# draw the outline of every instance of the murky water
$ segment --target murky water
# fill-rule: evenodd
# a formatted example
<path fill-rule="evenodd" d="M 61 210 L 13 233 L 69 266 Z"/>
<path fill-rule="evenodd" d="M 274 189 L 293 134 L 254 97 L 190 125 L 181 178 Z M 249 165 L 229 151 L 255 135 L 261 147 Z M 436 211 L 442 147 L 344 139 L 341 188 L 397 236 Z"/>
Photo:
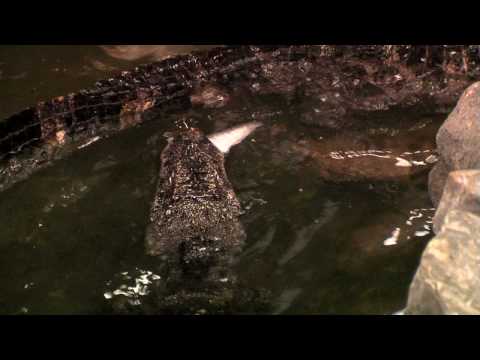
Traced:
<path fill-rule="evenodd" d="M 81 46 L 77 45 L 67 46 L 12 46 L 0 45 L 0 119 L 3 119 L 30 106 L 40 100 L 45 100 L 89 87 L 96 81 L 103 79 L 114 73 L 132 68 L 138 65 L 191 51 L 212 48 L 212 45 L 169 45 L 137 46 L 133 45 L 111 46 Z"/>
<path fill-rule="evenodd" d="M 392 313 L 404 307 L 409 285 L 426 242 L 432 237 L 431 220 L 434 212 L 427 193 L 428 159 L 434 149 L 434 135 L 442 119 L 425 114 L 408 115 L 386 112 L 380 122 L 375 118 L 361 130 L 327 133 L 298 124 L 298 114 L 267 99 L 220 109 L 196 111 L 195 116 L 201 120 L 199 126 L 208 133 L 253 118 L 268 118 L 264 126 L 243 143 L 233 148 L 226 160 L 227 172 L 246 213 L 240 218 L 248 234 L 246 246 L 234 271 L 247 287 L 267 289 L 272 293 L 270 313 L 299 314 L 377 314 Z M 151 282 L 156 280 L 155 260 L 144 254 L 144 233 L 159 168 L 159 154 L 165 143 L 162 134 L 174 123 L 172 116 L 160 116 L 141 126 L 95 142 L 0 194 L 0 314 L 104 314 L 115 296 L 127 296 L 140 306 Z M 54 78 L 45 83 L 48 90 L 40 92 L 46 97 L 72 91 L 97 76 L 106 77 L 103 69 L 86 77 L 59 81 Z M 11 82 L 19 86 L 12 93 L 22 94 L 21 99 L 11 106 L 1 101 L 3 115 L 23 104 L 30 105 L 34 96 L 23 93 L 37 79 L 31 76 L 28 83 Z M 37 60 L 50 51 L 58 56 L 64 52 L 37 48 Z M 94 47 L 86 47 L 81 53 L 106 53 Z M 26 70 L 37 68 L 30 62 Z M 3 83 L 0 90 L 10 86 Z"/>

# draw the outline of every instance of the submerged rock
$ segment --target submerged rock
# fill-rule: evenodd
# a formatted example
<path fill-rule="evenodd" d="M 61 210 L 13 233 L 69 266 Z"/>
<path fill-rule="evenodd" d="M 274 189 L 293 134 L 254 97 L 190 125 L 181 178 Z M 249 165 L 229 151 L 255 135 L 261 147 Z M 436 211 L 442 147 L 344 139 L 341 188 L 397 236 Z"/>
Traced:
<path fill-rule="evenodd" d="M 432 171 L 429 182 L 430 190 L 434 204 L 438 204 L 442 190 L 449 172 L 457 170 L 470 169 L 480 169 L 480 81 L 467 88 L 461 97 L 456 106 L 438 132 L 436 140 L 441 160 Z"/>
<path fill-rule="evenodd" d="M 423 254 L 420 266 L 410 287 L 406 314 L 480 314 L 480 279 L 479 275 L 480 257 L 480 216 L 461 210 L 450 210 L 444 220 L 439 234 L 431 240 Z"/>
<path fill-rule="evenodd" d="M 330 134 L 312 130 L 304 134 L 299 134 L 283 126 L 273 125 L 265 143 L 276 143 L 270 150 L 273 164 L 287 164 L 283 167 L 297 168 L 300 172 L 302 167 L 314 169 L 317 176 L 324 180 L 333 182 L 384 181 L 399 181 L 411 178 L 427 172 L 432 166 L 426 159 L 432 156 L 434 145 L 431 126 L 415 130 L 385 128 L 381 129 L 372 128 L 361 131 L 346 131 Z"/>

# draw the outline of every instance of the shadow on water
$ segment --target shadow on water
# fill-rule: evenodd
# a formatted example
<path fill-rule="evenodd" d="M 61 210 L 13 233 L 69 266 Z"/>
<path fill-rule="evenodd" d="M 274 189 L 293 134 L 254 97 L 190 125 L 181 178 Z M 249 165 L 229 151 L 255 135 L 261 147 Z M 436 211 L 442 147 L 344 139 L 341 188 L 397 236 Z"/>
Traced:
<path fill-rule="evenodd" d="M 266 99 L 246 99 L 244 103 L 221 109 L 195 110 L 194 116 L 203 119 L 199 126 L 208 133 L 263 115 L 269 120 L 247 140 L 232 149 L 226 160 L 226 170 L 244 210 L 241 220 L 247 232 L 247 243 L 235 267 L 235 274 L 250 288 L 267 289 L 272 295 L 269 313 L 303 314 L 332 313 L 380 314 L 394 312 L 404 306 L 409 285 L 424 247 L 432 236 L 431 221 L 434 212 L 427 193 L 428 158 L 434 150 L 434 139 L 440 118 L 424 114 L 406 120 L 404 114 L 384 112 L 383 125 L 366 124 L 364 129 L 330 133 L 298 124 L 296 113 Z M 161 117 L 92 144 L 0 194 L 0 279 L 3 283 L 0 298 L 0 314 L 38 313 L 73 314 L 101 314 L 113 299 L 120 296 L 130 299 L 133 306 L 140 306 L 152 283 L 159 280 L 154 260 L 144 254 L 144 234 L 159 167 L 159 154 L 165 144 L 162 136 L 174 119 Z M 43 97 L 65 93 L 65 88 L 50 88 Z M 10 108 L 2 102 L 1 115 L 11 112 L 20 102 Z M 88 47 L 80 51 L 88 57 L 89 50 L 98 55 L 99 48 Z M 83 87 L 83 79 L 68 83 L 73 88 Z M 49 50 L 45 48 L 37 51 L 48 57 Z M 24 96 L 25 103 L 32 104 L 32 97 Z M 34 76 L 27 80 L 37 84 Z"/>

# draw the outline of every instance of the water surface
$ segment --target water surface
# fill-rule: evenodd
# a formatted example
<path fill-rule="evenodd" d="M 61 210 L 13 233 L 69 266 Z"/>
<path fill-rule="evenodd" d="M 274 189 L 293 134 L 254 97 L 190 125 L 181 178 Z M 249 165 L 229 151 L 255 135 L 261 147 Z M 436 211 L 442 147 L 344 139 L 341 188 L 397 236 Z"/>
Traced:
<path fill-rule="evenodd" d="M 434 135 L 443 118 L 427 114 L 408 115 L 385 111 L 381 119 L 373 119 L 361 129 L 329 133 L 299 124 L 297 112 L 267 99 L 245 99 L 243 104 L 216 110 L 195 110 L 193 115 L 200 120 L 199 126 L 208 133 L 254 118 L 268 118 L 265 125 L 244 142 L 232 149 L 226 160 L 227 172 L 246 213 L 240 218 L 248 234 L 246 246 L 235 269 L 236 274 L 248 287 L 268 289 L 272 293 L 270 313 L 297 314 L 379 314 L 392 313 L 404 307 L 409 285 L 427 241 L 432 237 L 431 220 L 434 212 L 427 193 L 428 158 L 434 150 Z M 151 282 L 156 280 L 155 260 L 143 254 L 145 228 L 159 169 L 159 154 L 165 144 L 162 134 L 170 128 L 176 117 L 159 114 L 156 118 L 140 126 L 94 142 L 0 194 L 0 305 L 0 314 L 104 314 L 115 296 L 126 296 L 140 306 Z M 58 47 L 2 48 L 0 54 L 1 69 L 0 90 L 7 93 L 0 102 L 2 117 L 31 104 L 40 97 L 47 98 L 85 87 L 98 78 L 103 78 L 111 70 L 88 68 L 84 74 L 77 71 L 84 60 L 110 56 L 100 48 L 88 46 L 58 49 Z M 142 60 L 109 57 L 117 69 Z M 52 67 L 58 57 L 58 70 Z M 410 165 L 406 166 L 397 158 L 407 161 Z M 32 86 L 39 91 L 28 92 Z"/>

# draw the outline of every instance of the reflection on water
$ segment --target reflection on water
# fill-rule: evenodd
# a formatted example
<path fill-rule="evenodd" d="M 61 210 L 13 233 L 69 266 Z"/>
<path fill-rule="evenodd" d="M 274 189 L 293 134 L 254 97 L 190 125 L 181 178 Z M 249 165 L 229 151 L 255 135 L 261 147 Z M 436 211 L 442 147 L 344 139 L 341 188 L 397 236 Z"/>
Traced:
<path fill-rule="evenodd" d="M 282 313 L 291 306 L 293 302 L 298 296 L 302 291 L 303 290 L 298 288 L 295 288 L 291 289 L 287 289 L 283 291 L 280 295 L 277 300 L 277 306 L 273 313 L 276 314 L 280 314 Z"/>
<path fill-rule="evenodd" d="M 433 213 L 427 191 L 427 173 L 434 159 L 434 138 L 439 119 L 421 114 L 415 119 L 403 119 L 401 113 L 385 113 L 384 127 L 365 125 L 366 129 L 329 133 L 298 125 L 298 112 L 278 108 L 269 100 L 254 99 L 252 105 L 198 110 L 199 126 L 206 131 L 220 130 L 252 119 L 264 122 L 251 138 L 231 149 L 226 161 L 226 171 L 243 206 L 242 222 L 248 234 L 247 243 L 235 267 L 235 275 L 250 287 L 267 289 L 272 293 L 271 314 L 338 313 L 392 313 L 404 307 L 409 284 L 425 244 L 432 236 L 431 224 Z M 76 153 L 0 194 L 0 279 L 2 283 L 0 298 L 0 314 L 72 313 L 91 314 L 105 313 L 114 300 L 124 298 L 138 308 L 154 283 L 163 281 L 156 269 L 156 259 L 144 255 L 144 234 L 159 167 L 159 154 L 165 143 L 162 135 L 176 119 L 160 115 L 156 120 L 107 138 L 93 138 L 78 144 Z M 33 56 L 40 63 L 34 64 L 22 58 L 18 67 L 11 63 L 1 65 L 0 89 L 9 89 L 1 103 L 0 116 L 12 111 L 42 96 L 60 95 L 87 85 L 113 68 L 118 69 L 148 57 L 165 55 L 163 47 L 134 47 L 84 47 L 80 57 L 78 48 L 61 54 L 51 47 L 9 48 L 13 53 Z M 26 90 L 32 87 L 46 86 L 34 96 Z M 5 62 L 5 46 L 0 51 L 0 62 Z M 56 79 L 47 82 L 42 71 Z"/>
<path fill-rule="evenodd" d="M 109 45 L 100 47 L 110 56 L 114 58 L 129 61 L 135 61 L 141 59 L 152 61 L 157 60 L 161 60 L 168 57 L 180 54 L 185 54 L 195 50 L 204 50 L 211 49 L 215 45 Z"/>
<path fill-rule="evenodd" d="M 141 304 L 140 296 L 141 297 L 149 294 L 148 286 L 153 282 L 161 279 L 159 275 L 153 273 L 152 271 L 135 268 L 133 274 L 128 271 L 121 272 L 119 279 L 115 278 L 114 280 L 110 280 L 106 282 L 106 287 L 113 288 L 116 286 L 112 282 L 119 282 L 120 284 L 112 291 L 108 291 L 104 293 L 105 299 L 109 300 L 116 296 L 124 296 L 128 298 L 130 304 L 136 306 Z M 132 286 L 128 286 L 128 283 L 133 283 Z"/>
<path fill-rule="evenodd" d="M 283 266 L 284 265 L 296 256 L 301 253 L 314 238 L 318 230 L 322 228 L 322 226 L 331 221 L 338 210 L 338 206 L 330 201 L 326 200 L 324 205 L 325 207 L 320 214 L 319 218 L 315 219 L 312 223 L 304 227 L 298 231 L 295 237 L 294 243 L 278 261 L 279 266 Z"/>

